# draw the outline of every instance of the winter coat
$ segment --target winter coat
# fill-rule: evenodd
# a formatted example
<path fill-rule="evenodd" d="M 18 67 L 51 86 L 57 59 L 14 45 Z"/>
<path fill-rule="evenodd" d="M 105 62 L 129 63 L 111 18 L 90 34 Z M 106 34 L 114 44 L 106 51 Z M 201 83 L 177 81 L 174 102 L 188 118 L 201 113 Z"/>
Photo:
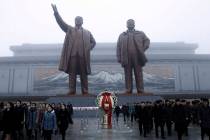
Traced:
<path fill-rule="evenodd" d="M 157 124 L 161 124 L 165 123 L 166 119 L 166 111 L 164 106 L 162 105 L 158 105 L 160 106 L 155 106 L 154 109 L 154 122 Z"/>
<path fill-rule="evenodd" d="M 69 115 L 67 110 L 61 110 L 58 112 L 58 116 L 57 120 L 58 124 L 58 128 L 62 131 L 66 131 L 68 127 L 69 121 Z"/>
<path fill-rule="evenodd" d="M 200 124 L 202 128 L 210 128 L 210 107 L 209 106 L 207 107 L 201 107 L 199 114 L 199 119 L 201 122 L 201 124 Z"/>
<path fill-rule="evenodd" d="M 3 127 L 3 118 L 4 110 L 0 108 L 0 131 L 2 131 Z"/>
<path fill-rule="evenodd" d="M 180 131 L 184 132 L 187 126 L 187 114 L 185 108 L 185 106 L 181 105 L 176 105 L 173 110 L 173 118 L 175 125 L 175 129 L 176 131 Z"/>
<path fill-rule="evenodd" d="M 54 111 L 48 112 L 50 111 L 46 111 L 44 114 L 43 118 L 42 125 L 43 130 L 52 130 L 57 129 L 57 125 L 56 116 Z"/>
<path fill-rule="evenodd" d="M 38 122 L 37 117 L 37 110 L 35 109 L 31 109 L 27 111 L 26 116 L 26 128 L 30 130 L 33 129 L 35 129 L 37 126 L 37 120 Z"/>
<path fill-rule="evenodd" d="M 119 115 L 121 111 L 120 107 L 118 106 L 117 105 L 114 111 L 116 114 L 116 116 L 120 116 Z"/>
<path fill-rule="evenodd" d="M 21 105 L 20 107 L 15 107 L 14 110 L 15 118 L 15 122 L 14 126 L 16 130 L 18 130 L 23 129 L 24 123 L 23 125 L 24 119 L 24 109 Z"/>
<path fill-rule="evenodd" d="M 14 114 L 14 109 L 8 109 L 10 110 L 6 109 L 3 111 L 3 131 L 7 134 L 9 134 L 15 131 L 15 129 L 14 125 L 16 120 L 14 118 L 15 112 Z"/>

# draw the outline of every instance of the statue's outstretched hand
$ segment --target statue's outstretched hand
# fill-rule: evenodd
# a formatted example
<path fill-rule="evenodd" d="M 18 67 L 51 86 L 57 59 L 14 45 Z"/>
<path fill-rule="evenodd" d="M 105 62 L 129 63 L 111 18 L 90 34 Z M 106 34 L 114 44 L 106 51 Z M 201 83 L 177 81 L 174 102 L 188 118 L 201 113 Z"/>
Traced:
<path fill-rule="evenodd" d="M 57 9 L 57 8 L 55 4 L 51 4 L 51 5 L 55 14 L 56 13 L 58 12 Z"/>
<path fill-rule="evenodd" d="M 52 10 L 53 8 L 55 18 L 58 24 L 62 30 L 66 33 L 67 33 L 68 29 L 70 26 L 71 25 L 66 24 L 61 17 L 58 12 L 57 8 L 55 4 L 51 4 Z"/>

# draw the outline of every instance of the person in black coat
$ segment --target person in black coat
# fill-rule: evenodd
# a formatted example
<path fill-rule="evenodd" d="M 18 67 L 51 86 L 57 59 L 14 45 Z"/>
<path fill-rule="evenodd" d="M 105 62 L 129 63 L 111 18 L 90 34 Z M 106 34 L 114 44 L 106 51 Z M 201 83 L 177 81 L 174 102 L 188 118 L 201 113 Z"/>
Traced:
<path fill-rule="evenodd" d="M 160 130 L 158 130 L 160 126 L 161 132 L 161 138 L 164 139 L 165 139 L 164 129 L 166 118 L 166 114 L 164 105 L 162 100 L 160 100 L 156 102 L 154 109 L 154 116 L 155 130 L 156 138 L 160 137 L 159 136 L 159 132 L 158 131 Z"/>
<path fill-rule="evenodd" d="M 151 114 L 150 113 L 149 106 L 144 104 L 142 106 L 142 110 L 141 108 L 142 112 L 141 110 L 142 115 L 141 113 L 142 118 L 141 116 L 143 127 L 143 136 L 146 137 L 147 137 L 148 132 L 149 134 L 150 126 L 150 116 Z"/>
<path fill-rule="evenodd" d="M 65 140 L 66 132 L 67 128 L 68 130 L 69 119 L 69 115 L 65 104 L 62 104 L 61 107 L 61 109 L 59 110 L 57 119 L 58 125 L 59 130 L 62 136 L 62 140 Z"/>
<path fill-rule="evenodd" d="M 121 110 L 119 106 L 116 106 L 114 112 L 116 115 L 116 120 L 118 124 L 119 117 Z"/>
<path fill-rule="evenodd" d="M 149 127 L 148 132 L 149 133 L 152 131 L 153 127 L 153 123 L 154 111 L 154 107 L 152 103 L 152 102 L 149 101 L 147 102 L 146 103 L 148 114 L 148 119 L 149 123 L 148 121 L 149 125 L 148 123 Z"/>
<path fill-rule="evenodd" d="M 178 140 L 182 140 L 182 137 L 185 132 L 186 132 L 187 122 L 188 120 L 186 110 L 184 104 L 185 106 L 185 100 L 182 100 L 180 103 L 180 100 L 177 100 L 173 110 L 173 117 L 174 115 L 173 119 L 175 124 L 175 129 L 177 133 L 178 139 Z"/>
<path fill-rule="evenodd" d="M 192 123 L 198 125 L 199 124 L 199 120 L 198 116 L 199 116 L 200 105 L 200 101 L 198 100 L 193 100 L 192 103 L 191 114 L 192 112 Z"/>
<path fill-rule="evenodd" d="M 6 105 L 5 110 L 3 112 L 3 133 L 2 140 L 6 139 L 10 139 L 14 138 L 14 133 L 15 131 L 14 126 L 15 122 L 14 115 L 14 107 L 13 103 L 9 102 Z"/>
<path fill-rule="evenodd" d="M 172 115 L 173 111 L 171 103 L 169 100 L 167 100 L 165 101 L 165 105 L 166 119 L 166 125 L 168 136 L 171 136 L 172 134 L 172 126 L 173 122 L 172 124 L 173 119 L 172 121 Z"/>
<path fill-rule="evenodd" d="M 184 106 L 185 106 L 186 114 L 187 119 L 188 118 L 186 122 L 186 126 L 185 135 L 188 136 L 188 126 L 190 125 L 192 118 L 192 112 L 191 103 L 188 101 L 187 101 Z"/>
<path fill-rule="evenodd" d="M 150 126 L 150 113 L 149 106 L 144 103 L 146 102 L 141 102 L 138 106 L 138 112 L 137 110 L 138 116 L 137 114 L 138 118 L 139 128 L 140 135 L 144 135 L 142 136 L 147 137 L 148 132 L 149 134 Z"/>
<path fill-rule="evenodd" d="M 124 123 L 129 120 L 129 108 L 128 103 L 127 105 L 123 105 L 121 110 L 122 110 L 123 115 Z M 127 118 L 127 119 L 126 120 L 126 118 Z"/>
<path fill-rule="evenodd" d="M 15 129 L 15 139 L 18 140 L 22 140 L 24 135 L 23 135 L 24 119 L 24 108 L 23 108 L 20 100 L 19 99 L 16 103 L 16 107 L 15 105 L 14 110 L 15 120 L 16 120 L 14 125 Z"/>
<path fill-rule="evenodd" d="M 121 108 L 123 116 L 124 124 L 126 121 L 126 105 L 122 105 L 122 108 Z"/>
<path fill-rule="evenodd" d="M 145 105 L 144 106 L 144 102 L 140 102 L 142 103 L 138 105 L 138 116 L 139 130 L 141 136 L 143 133 L 143 118 L 144 120 L 143 115 L 143 109 Z"/>
<path fill-rule="evenodd" d="M 73 107 L 71 103 L 70 102 L 67 106 L 67 110 L 69 115 L 69 123 L 72 124 L 73 124 L 73 118 L 72 120 L 73 111 Z"/>
<path fill-rule="evenodd" d="M 209 103 L 208 99 L 204 99 L 202 103 L 202 107 L 200 108 L 199 115 L 199 121 L 201 129 L 201 140 L 204 140 L 204 137 L 206 133 L 209 137 L 209 140 L 210 140 L 210 110 Z"/>
<path fill-rule="evenodd" d="M 4 103 L 2 101 L 0 104 L 0 133 L 3 129 L 3 115 L 4 107 Z"/>

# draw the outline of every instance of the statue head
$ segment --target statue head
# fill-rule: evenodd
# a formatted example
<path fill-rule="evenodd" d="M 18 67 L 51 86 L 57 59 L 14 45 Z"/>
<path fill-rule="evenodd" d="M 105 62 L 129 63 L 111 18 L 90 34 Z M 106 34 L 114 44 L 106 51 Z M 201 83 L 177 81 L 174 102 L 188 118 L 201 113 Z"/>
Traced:
<path fill-rule="evenodd" d="M 77 27 L 81 27 L 83 23 L 83 18 L 81 16 L 77 16 L 75 19 L 75 24 Z"/>
<path fill-rule="evenodd" d="M 127 26 L 128 30 L 133 30 L 135 27 L 135 21 L 133 19 L 129 19 L 128 21 L 127 19 Z"/>

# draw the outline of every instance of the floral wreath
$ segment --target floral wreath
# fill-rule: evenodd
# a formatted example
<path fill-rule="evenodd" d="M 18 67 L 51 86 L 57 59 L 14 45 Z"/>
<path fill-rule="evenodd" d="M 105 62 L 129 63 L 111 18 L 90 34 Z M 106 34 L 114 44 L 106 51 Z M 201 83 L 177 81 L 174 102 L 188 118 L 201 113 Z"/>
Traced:
<path fill-rule="evenodd" d="M 108 91 L 104 91 L 100 93 L 99 93 L 97 97 L 95 103 L 96 101 L 96 105 L 100 108 L 104 108 L 103 107 L 102 101 L 103 103 L 102 99 L 105 97 L 106 98 L 107 97 L 111 97 L 109 99 L 111 102 L 111 107 L 113 111 L 117 105 L 117 100 L 118 102 L 116 95 L 115 96 L 114 92 Z"/>

